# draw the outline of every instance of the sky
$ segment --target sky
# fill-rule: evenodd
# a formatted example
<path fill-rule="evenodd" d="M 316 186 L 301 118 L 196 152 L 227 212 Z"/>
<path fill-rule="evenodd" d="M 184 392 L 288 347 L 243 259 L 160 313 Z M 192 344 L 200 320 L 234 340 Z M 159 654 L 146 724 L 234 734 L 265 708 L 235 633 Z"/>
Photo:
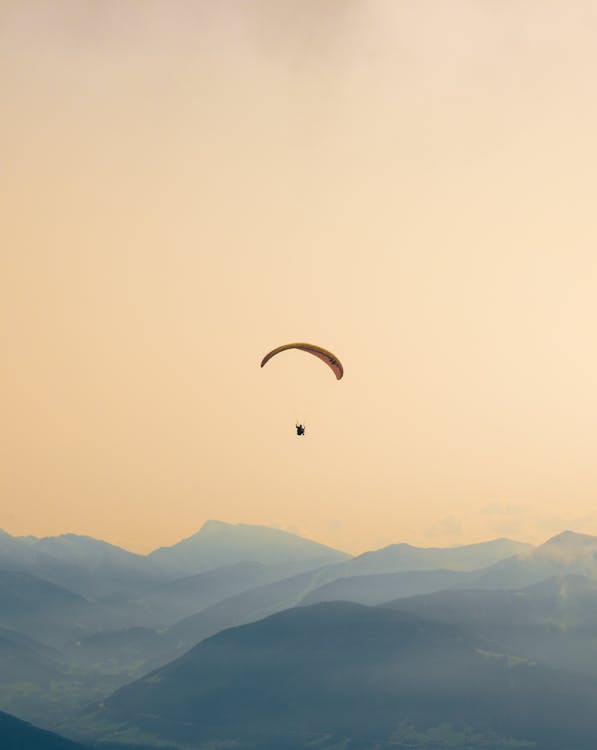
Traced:
<path fill-rule="evenodd" d="M 595 437 L 597 421 L 597 228 L 594 203 L 597 168 L 597 6 L 590 0 L 8 0 L 0 8 L 0 528 L 17 535 L 88 534 L 142 553 L 193 534 L 207 519 L 276 526 L 354 553 L 401 541 L 427 546 L 462 544 L 502 536 L 538 543 L 565 529 L 597 534 Z M 341 382 L 315 357 L 291 350 L 258 367 L 266 351 L 289 341 L 311 341 L 334 351 L 345 365 Z M 303 439 L 293 430 L 296 419 L 308 425 Z"/>

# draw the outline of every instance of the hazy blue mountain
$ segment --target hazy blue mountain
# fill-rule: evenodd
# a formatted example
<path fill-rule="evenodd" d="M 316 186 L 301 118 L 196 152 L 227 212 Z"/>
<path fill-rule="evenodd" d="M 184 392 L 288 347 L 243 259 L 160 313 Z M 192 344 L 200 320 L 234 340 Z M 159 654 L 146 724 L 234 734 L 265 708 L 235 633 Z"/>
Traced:
<path fill-rule="evenodd" d="M 0 569 L 15 570 L 28 570 L 35 560 L 35 553 L 31 544 L 38 540 L 34 537 L 18 538 L 11 536 L 0 528 Z"/>
<path fill-rule="evenodd" d="M 14 631 L 0 628 L 0 709 L 47 728 L 54 728 L 57 723 L 78 712 L 81 707 L 112 693 L 116 689 L 145 673 L 138 669 L 139 659 L 135 661 L 134 648 L 125 647 L 118 639 L 111 643 L 108 635 L 98 634 L 96 638 L 107 641 L 102 652 L 103 660 L 95 658 L 92 645 L 85 651 L 86 658 L 77 659 L 67 650 L 61 651 L 46 646 Z M 128 658 L 128 662 L 120 657 L 124 654 Z M 112 655 L 110 659 L 106 656 L 108 650 Z M 147 631 L 156 638 L 160 636 Z M 0 740 L 0 750 L 4 747 Z"/>
<path fill-rule="evenodd" d="M 149 558 L 161 566 L 183 574 L 194 574 L 225 565 L 246 561 L 256 562 L 268 565 L 305 565 L 309 568 L 348 559 L 348 555 L 326 546 L 287 532 L 263 526 L 243 524 L 230 524 L 218 521 L 211 520 L 206 522 L 196 534 L 170 547 L 162 547 L 150 553 Z"/>
<path fill-rule="evenodd" d="M 25 572 L 0 570 L 0 626 L 26 635 L 42 643 L 59 648 L 70 641 L 77 639 L 98 631 L 119 628 L 143 621 L 144 611 L 139 605 L 129 606 L 126 602 L 121 605 L 108 605 L 91 602 L 79 595 L 63 587 Z"/>
<path fill-rule="evenodd" d="M 164 635 L 169 649 L 159 657 L 159 663 L 163 664 L 167 660 L 189 649 L 200 641 L 213 635 L 226 628 L 256 621 L 276 612 L 293 607 L 300 603 L 308 592 L 317 586 L 320 579 L 321 571 L 311 571 L 247 591 L 227 599 L 194 615 L 183 619 L 168 629 Z"/>
<path fill-rule="evenodd" d="M 314 570 L 237 593 L 180 620 L 167 628 L 155 629 L 142 627 L 124 628 L 80 637 L 65 649 L 65 654 L 74 664 L 87 668 L 94 666 L 103 670 L 119 671 L 134 677 L 164 664 L 192 647 L 202 640 L 226 628 L 260 619 L 268 615 L 299 604 L 307 592 L 319 585 L 321 570 Z M 227 570 L 234 570 L 237 566 L 229 566 L 180 581 L 204 584 L 203 575 L 209 580 L 213 573 L 216 579 Z M 276 566 L 263 567 L 264 575 L 275 575 Z"/>
<path fill-rule="evenodd" d="M 284 576 L 285 566 L 266 566 L 259 563 L 244 562 L 213 569 L 197 575 L 178 578 L 156 585 L 134 595 L 113 596 L 98 603 L 102 629 L 117 630 L 128 630 L 132 628 L 154 628 L 163 629 L 172 625 L 182 618 L 196 613 L 216 603 L 236 594 L 278 579 Z"/>
<path fill-rule="evenodd" d="M 145 592 L 140 599 L 145 609 L 150 609 L 162 624 L 171 624 L 185 617 L 196 613 L 214 604 L 244 591 L 266 584 L 284 577 L 284 571 L 278 566 L 268 566 L 255 562 L 243 562 L 222 566 L 196 575 L 176 579 L 159 585 Z"/>
<path fill-rule="evenodd" d="M 462 572 L 443 570 L 433 570 L 431 571 L 413 571 L 372 575 L 362 575 L 337 579 L 315 589 L 307 594 L 301 602 L 306 605 L 329 601 L 349 601 L 369 605 L 380 604 L 394 598 L 406 597 L 451 588 L 455 586 L 472 585 L 479 575 L 478 571 Z"/>
<path fill-rule="evenodd" d="M 24 572 L 0 570 L 0 626 L 26 634 L 32 638 L 49 644 L 58 645 L 76 635 L 84 626 L 85 621 L 89 626 L 93 620 L 93 608 L 87 600 L 63 587 Z"/>
<path fill-rule="evenodd" d="M 554 576 L 569 574 L 577 574 L 597 579 L 597 537 L 568 531 L 564 531 L 533 550 L 499 562 L 489 567 L 478 580 L 476 586 L 482 588 L 519 588 L 533 584 Z"/>
<path fill-rule="evenodd" d="M 87 601 L 81 596 L 63 587 L 24 572 L 5 570 L 0 570 L 0 618 L 6 615 L 13 616 L 29 616 L 41 611 L 64 608 L 83 604 Z"/>
<path fill-rule="evenodd" d="M 18 681 L 40 683 L 55 677 L 62 656 L 59 651 L 38 642 L 19 632 L 0 627 L 0 685 Z"/>
<path fill-rule="evenodd" d="M 381 549 L 364 553 L 350 560 L 329 568 L 326 572 L 327 579 L 332 580 L 341 577 L 351 577 L 359 575 L 372 575 L 412 571 L 433 570 L 471 571 L 483 568 L 510 557 L 532 551 L 533 547 L 527 544 L 507 539 L 496 539 L 490 541 L 457 547 L 437 548 L 418 548 L 405 543 L 393 544 Z"/>
<path fill-rule="evenodd" d="M 69 662 L 85 669 L 95 668 L 133 679 L 151 668 L 163 664 L 193 646 L 200 640 L 224 628 L 258 619 L 268 614 L 297 604 L 310 587 L 317 585 L 319 573 L 313 570 L 278 582 L 278 577 L 286 566 L 267 566 L 257 563 L 240 563 L 214 569 L 198 575 L 175 580 L 151 590 L 135 603 L 138 607 L 134 610 L 129 601 L 122 604 L 121 618 L 136 622 L 146 622 L 149 627 L 131 626 L 103 630 L 97 633 L 85 633 L 62 649 Z M 274 580 L 273 584 L 256 585 L 261 582 Z"/>
<path fill-rule="evenodd" d="M 56 734 L 38 728 L 28 723 L 8 714 L 0 712 L 0 749 L 5 750 L 84 750 L 84 746 L 64 738 Z"/>
<path fill-rule="evenodd" d="M 209 607 L 199 607 L 199 597 L 196 606 L 197 612 L 182 619 L 169 627 L 153 640 L 141 631 L 123 631 L 120 636 L 129 651 L 129 658 L 121 653 L 121 664 L 130 664 L 143 656 L 143 670 L 161 665 L 192 647 L 200 641 L 226 628 L 251 622 L 296 605 L 338 600 L 353 601 L 365 604 L 378 604 L 393 598 L 458 586 L 472 585 L 479 575 L 479 571 L 419 571 L 373 576 L 356 576 L 346 579 L 340 579 L 322 585 L 336 566 L 332 565 L 253 588 L 226 598 Z M 216 580 L 230 568 L 219 569 L 180 581 L 182 589 L 189 583 L 191 589 L 195 582 L 200 586 L 209 581 L 211 572 Z M 86 659 L 87 641 L 81 641 L 78 659 Z M 111 660 L 112 656 L 108 650 L 103 657 L 104 662 Z M 135 632 L 139 633 L 140 643 L 133 644 Z M 270 565 L 279 575 L 280 567 Z M 99 646 L 92 650 L 99 656 Z M 93 638 L 94 645 L 101 643 Z M 177 581 L 173 585 L 175 595 Z"/>
<path fill-rule="evenodd" d="M 494 644 L 502 651 L 573 671 L 583 672 L 597 677 L 597 581 L 579 575 L 568 575 L 551 578 L 520 590 L 452 590 L 397 600 L 383 605 L 446 624 L 460 626 Z"/>
<path fill-rule="evenodd" d="M 138 672 L 128 673 L 123 670 L 102 670 L 100 665 L 85 665 L 86 670 L 66 661 L 60 649 L 65 643 L 109 625 L 110 620 L 101 609 L 64 588 L 22 572 L 0 571 L 0 710 L 5 710 L 46 727 L 51 726 L 85 704 L 109 693 L 128 679 L 138 676 Z"/>
<path fill-rule="evenodd" d="M 205 641 L 170 664 L 114 693 L 111 697 L 85 712 L 68 732 L 107 742 L 128 742 L 137 737 L 184 747 L 233 747 L 237 750 L 359 749 L 434 748 L 486 749 L 529 748 L 536 750 L 594 750 L 597 722 L 594 707 L 597 696 L 597 683 L 589 678 L 577 677 L 485 650 L 483 641 L 451 625 L 427 621 L 401 611 L 342 603 L 330 603 L 291 609 L 246 626 L 226 630 Z"/>
<path fill-rule="evenodd" d="M 40 539 L 34 537 L 14 538 L 3 532 L 0 536 L 0 568 L 24 571 L 65 587 L 90 599 L 102 599 L 108 597 L 134 594 L 167 579 L 171 575 L 145 556 L 137 555 L 105 542 L 84 536 L 68 534 Z"/>

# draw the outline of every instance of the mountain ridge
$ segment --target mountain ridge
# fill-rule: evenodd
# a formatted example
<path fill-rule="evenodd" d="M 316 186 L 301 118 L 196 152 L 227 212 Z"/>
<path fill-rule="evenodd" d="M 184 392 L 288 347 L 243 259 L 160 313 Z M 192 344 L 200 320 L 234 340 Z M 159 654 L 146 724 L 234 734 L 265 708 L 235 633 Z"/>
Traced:
<path fill-rule="evenodd" d="M 568 744 L 576 750 L 592 750 L 597 722 L 589 707 L 597 695 L 597 681 L 584 678 L 569 679 L 566 674 L 519 660 L 514 667 L 506 654 L 491 654 L 482 641 L 458 627 L 433 622 L 407 612 L 338 602 L 289 609 L 251 624 L 225 630 L 204 641 L 171 663 L 124 687 L 87 711 L 64 731 L 73 736 L 86 735 L 97 742 L 129 741 L 139 735 L 156 745 L 171 743 L 183 748 L 233 746 L 240 750 L 286 748 L 388 748 L 403 745 L 429 748 L 440 745 L 406 742 L 415 730 L 427 736 L 448 721 L 482 740 L 475 747 L 503 749 L 533 741 L 535 750 L 560 750 Z M 464 741 L 450 746 L 464 749 L 474 746 Z"/>

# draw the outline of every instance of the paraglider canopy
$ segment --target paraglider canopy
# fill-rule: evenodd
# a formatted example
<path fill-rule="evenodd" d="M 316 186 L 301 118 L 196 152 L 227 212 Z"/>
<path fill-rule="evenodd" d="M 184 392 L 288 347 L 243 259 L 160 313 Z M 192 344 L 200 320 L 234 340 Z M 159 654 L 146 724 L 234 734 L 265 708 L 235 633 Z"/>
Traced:
<path fill-rule="evenodd" d="M 283 351 L 290 349 L 298 349 L 309 353 L 317 357 L 330 367 L 338 380 L 342 378 L 344 373 L 342 364 L 336 356 L 331 352 L 319 346 L 307 343 L 298 342 L 286 344 L 276 348 L 269 352 L 261 361 L 261 368 L 274 356 Z"/>

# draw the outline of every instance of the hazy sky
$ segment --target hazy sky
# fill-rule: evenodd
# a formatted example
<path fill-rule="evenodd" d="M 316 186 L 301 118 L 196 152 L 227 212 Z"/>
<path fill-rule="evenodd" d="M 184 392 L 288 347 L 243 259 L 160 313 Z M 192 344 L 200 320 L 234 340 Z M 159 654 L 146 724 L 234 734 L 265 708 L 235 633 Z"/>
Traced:
<path fill-rule="evenodd" d="M 0 527 L 14 534 L 84 533 L 142 551 L 191 535 L 207 518 L 279 526 L 353 552 L 401 541 L 427 545 L 464 543 L 504 535 L 537 543 L 566 528 L 597 534 L 597 352 L 597 229 L 595 206 L 597 163 L 597 4 L 592 0 L 105 0 L 6 0 L 0 6 L 0 437 Z M 321 362 L 301 352 L 285 352 L 261 370 L 258 362 L 270 348 L 292 340 L 312 341 L 334 350 L 345 364 L 345 377 L 339 383 Z M 308 435 L 296 438 L 294 420 L 306 420 Z"/>

